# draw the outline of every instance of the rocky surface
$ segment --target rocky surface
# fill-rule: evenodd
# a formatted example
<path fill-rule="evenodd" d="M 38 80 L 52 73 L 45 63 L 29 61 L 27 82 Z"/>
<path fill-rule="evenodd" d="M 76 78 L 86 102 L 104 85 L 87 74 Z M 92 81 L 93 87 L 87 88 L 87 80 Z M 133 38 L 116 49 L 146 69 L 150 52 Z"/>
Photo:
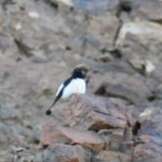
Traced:
<path fill-rule="evenodd" d="M 162 120 L 162 50 L 161 46 L 162 42 L 162 0 L 104 0 L 102 1 L 94 0 L 6 0 L 0 0 L 0 7 L 0 123 L 0 162 L 95 162 L 162 162 L 162 128 L 161 124 Z M 66 101 L 60 101 L 53 109 L 52 116 L 46 116 L 45 112 L 53 100 L 58 86 L 63 79 L 66 78 L 75 66 L 81 63 L 86 63 L 90 68 L 88 83 L 88 89 L 87 94 L 80 96 L 73 96 Z"/>

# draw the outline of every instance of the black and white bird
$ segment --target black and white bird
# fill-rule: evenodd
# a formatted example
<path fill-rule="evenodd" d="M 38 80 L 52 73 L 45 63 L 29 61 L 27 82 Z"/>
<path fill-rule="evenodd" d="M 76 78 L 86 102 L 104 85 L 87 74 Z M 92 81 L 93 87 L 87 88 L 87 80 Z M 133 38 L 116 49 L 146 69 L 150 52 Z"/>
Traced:
<path fill-rule="evenodd" d="M 59 99 L 65 99 L 69 97 L 74 94 L 85 94 L 86 90 L 86 78 L 88 70 L 88 67 L 84 65 L 80 65 L 76 67 L 72 72 L 71 76 L 60 85 L 56 93 L 56 96 L 54 101 L 51 106 L 50 106 L 46 112 L 47 115 L 50 115 L 52 113 L 51 109 L 56 103 Z"/>

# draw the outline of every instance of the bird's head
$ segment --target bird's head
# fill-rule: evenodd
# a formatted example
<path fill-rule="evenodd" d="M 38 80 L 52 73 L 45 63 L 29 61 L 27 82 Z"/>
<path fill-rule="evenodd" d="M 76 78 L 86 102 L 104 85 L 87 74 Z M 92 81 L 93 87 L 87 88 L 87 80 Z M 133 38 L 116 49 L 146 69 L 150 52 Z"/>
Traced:
<path fill-rule="evenodd" d="M 89 70 L 88 66 L 87 66 L 83 64 L 79 64 L 81 65 L 76 66 L 74 70 L 72 72 L 72 77 L 77 78 L 86 78 L 87 74 Z"/>

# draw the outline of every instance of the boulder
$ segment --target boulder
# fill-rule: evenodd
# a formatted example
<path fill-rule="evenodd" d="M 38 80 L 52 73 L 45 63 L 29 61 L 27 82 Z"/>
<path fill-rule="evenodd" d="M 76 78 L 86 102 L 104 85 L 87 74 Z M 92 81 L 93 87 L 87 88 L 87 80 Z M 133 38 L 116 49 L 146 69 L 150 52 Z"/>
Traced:
<path fill-rule="evenodd" d="M 160 54 L 161 48 L 159 48 L 160 43 L 161 45 L 162 39 L 161 40 L 162 32 L 162 28 L 159 24 L 147 21 L 143 21 L 137 20 L 133 22 L 128 22 L 124 23 L 120 31 L 117 41 L 117 48 L 118 48 L 122 51 L 123 55 L 123 56 L 135 70 L 143 75 L 151 76 L 156 79 L 161 80 L 161 75 L 159 72 L 161 68 L 161 64 L 159 60 L 161 60 L 161 56 Z"/>
<path fill-rule="evenodd" d="M 102 15 L 90 17 L 89 22 L 87 34 L 88 34 L 88 44 L 92 45 L 88 48 L 90 48 L 91 46 L 95 48 L 101 49 L 101 50 L 105 48 L 108 49 L 112 49 L 112 48 L 114 44 L 114 40 L 119 24 L 119 22 L 117 18 L 111 14 L 109 13 L 107 13 Z M 110 21 L 105 21 L 105 17 L 109 20 Z"/>
<path fill-rule="evenodd" d="M 43 127 L 44 127 L 42 134 L 42 140 L 41 140 L 43 145 L 55 145 L 58 143 L 64 143 L 75 144 L 79 144 L 85 147 L 87 147 L 95 151 L 99 151 L 102 149 L 103 149 L 105 143 L 103 139 L 95 133 L 91 131 L 85 131 L 77 129 L 60 126 L 46 123 Z"/>
<path fill-rule="evenodd" d="M 104 73 L 106 74 L 103 75 L 99 73 L 94 73 L 92 78 L 89 83 L 91 88 L 91 91 L 98 96 L 102 96 L 111 98 L 115 98 L 123 101 L 129 104 L 133 104 L 137 105 L 148 101 L 146 100 L 151 96 L 153 91 L 156 87 L 157 86 L 157 82 L 154 80 L 150 78 L 147 79 L 140 75 L 136 73 L 132 73 L 131 77 L 129 74 L 128 74 L 124 72 L 121 72 L 114 70 L 114 72 L 110 71 Z"/>
<path fill-rule="evenodd" d="M 89 151 L 84 150 L 82 147 L 78 145 L 74 146 L 62 144 L 57 144 L 55 147 L 49 150 L 48 150 L 44 153 L 43 154 L 44 158 L 43 158 L 45 162 L 90 162 L 90 153 L 87 152 Z"/>
<path fill-rule="evenodd" d="M 130 0 L 134 3 L 134 16 L 139 17 L 143 19 L 148 19 L 154 21 L 160 22 L 162 19 L 162 10 L 161 12 L 162 2 L 159 0 L 153 0 L 155 1 L 149 0 L 138 0 L 134 1 Z M 153 11 L 155 12 L 152 12 Z"/>
<path fill-rule="evenodd" d="M 72 96 L 70 99 L 70 101 L 66 102 L 66 107 L 63 103 L 59 110 L 56 106 L 53 112 L 57 118 L 58 118 L 62 119 L 63 123 L 71 127 L 76 127 L 80 129 L 87 130 L 93 130 L 97 131 L 101 129 L 118 128 L 124 128 L 126 124 L 127 117 L 125 116 L 126 112 L 127 112 L 125 103 L 122 103 L 124 102 L 118 100 L 119 102 L 115 103 L 116 100 L 108 100 L 107 98 L 94 96 L 95 95 L 90 95 L 86 94 L 88 95 Z"/>
<path fill-rule="evenodd" d="M 103 160 L 105 162 L 130 162 L 131 159 L 129 155 L 123 154 L 119 152 L 111 151 L 102 151 L 97 155 L 97 159 Z"/>
<path fill-rule="evenodd" d="M 156 106 L 153 108 L 154 107 L 149 107 L 142 113 L 141 114 L 142 125 L 142 126 L 139 132 L 139 136 L 140 140 L 142 143 L 136 145 L 135 148 L 134 153 L 134 157 L 137 161 L 140 160 L 144 161 L 153 162 L 151 161 L 159 162 L 162 160 L 161 156 L 162 152 L 162 138 L 161 119 L 161 108 Z M 145 121 L 144 119 L 145 117 Z"/>

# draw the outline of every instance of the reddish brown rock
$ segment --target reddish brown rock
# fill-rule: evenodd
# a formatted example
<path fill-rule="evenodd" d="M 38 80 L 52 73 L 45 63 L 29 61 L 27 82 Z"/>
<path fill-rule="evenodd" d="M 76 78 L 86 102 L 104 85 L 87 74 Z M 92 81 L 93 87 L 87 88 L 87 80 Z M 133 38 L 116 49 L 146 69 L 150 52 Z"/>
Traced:
<path fill-rule="evenodd" d="M 95 133 L 91 131 L 85 131 L 77 129 L 71 128 L 55 125 L 49 124 L 45 124 L 43 131 L 42 138 L 42 144 L 45 145 L 56 145 L 56 143 L 64 143 L 75 144 L 79 144 L 85 147 L 87 147 L 93 150 L 98 151 L 99 151 L 104 148 L 105 143 L 103 139 L 98 135 Z"/>
<path fill-rule="evenodd" d="M 106 98 L 93 96 L 94 95 L 84 95 L 82 96 L 73 96 L 70 100 L 70 102 L 66 103 L 66 106 L 59 108 L 59 110 L 54 109 L 53 113 L 55 114 L 59 111 L 58 115 L 61 117 L 63 122 L 64 120 L 64 124 L 68 125 L 71 127 L 77 127 L 81 129 L 88 130 L 86 129 L 96 130 L 114 128 L 124 128 L 126 124 L 127 117 L 125 116 L 126 112 L 126 105 L 122 104 L 120 101 L 118 105 L 114 100 L 110 100 Z"/>
<path fill-rule="evenodd" d="M 61 131 L 61 128 L 63 127 L 59 126 L 58 122 L 57 125 L 52 119 L 50 122 L 46 123 L 45 122 L 42 128 L 42 132 L 41 141 L 43 145 L 51 145 L 49 144 L 53 145 L 57 143 L 70 143 L 70 139 L 69 139 L 64 135 L 63 134 Z"/>
<path fill-rule="evenodd" d="M 53 151 L 54 155 L 50 155 L 54 157 L 53 161 L 51 158 L 51 162 L 89 162 L 90 159 L 87 151 L 86 153 L 86 149 L 85 151 L 81 146 L 73 146 L 60 144 L 58 145 L 53 149 L 52 148 L 52 153 Z"/>
<path fill-rule="evenodd" d="M 130 162 L 131 158 L 131 157 L 125 154 L 119 152 L 111 151 L 102 151 L 98 154 L 97 159 L 103 160 L 104 162 L 108 161 L 106 162 Z"/>
<path fill-rule="evenodd" d="M 161 123 L 162 117 L 161 119 L 162 113 L 161 109 L 162 108 L 154 106 L 156 107 L 148 107 L 140 116 L 142 120 L 141 127 L 141 128 L 139 131 L 139 144 L 138 142 L 135 146 L 134 153 L 134 160 L 135 158 L 138 162 L 140 160 L 150 162 L 154 161 L 155 162 L 161 162 L 162 158 L 162 134 Z"/>

